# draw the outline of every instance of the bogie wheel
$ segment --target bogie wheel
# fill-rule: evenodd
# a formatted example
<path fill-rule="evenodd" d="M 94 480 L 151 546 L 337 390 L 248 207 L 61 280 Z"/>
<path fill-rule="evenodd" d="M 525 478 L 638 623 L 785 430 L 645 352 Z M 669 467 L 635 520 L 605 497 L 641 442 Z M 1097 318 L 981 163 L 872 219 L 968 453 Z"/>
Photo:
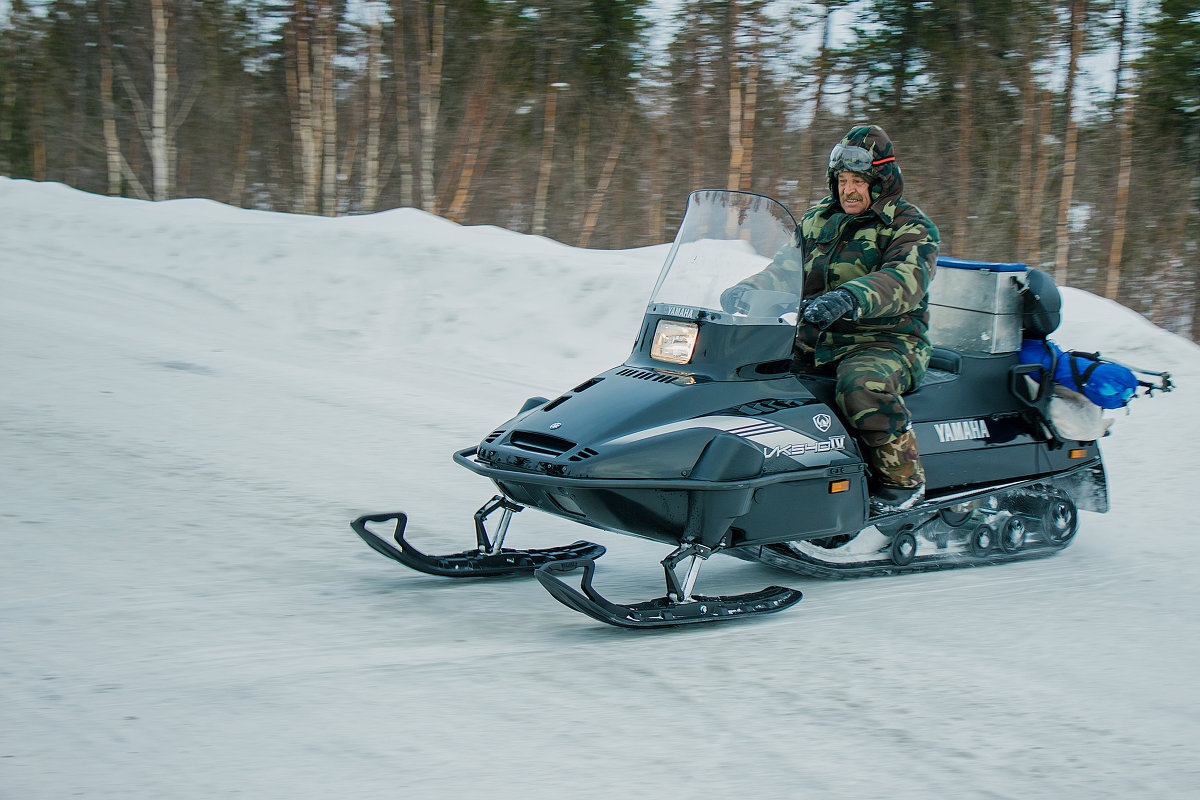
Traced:
<path fill-rule="evenodd" d="M 1026 526 L 1020 518 L 1011 515 L 1003 523 L 998 531 L 997 544 L 1004 553 L 1015 553 L 1023 547 L 1026 539 Z"/>
<path fill-rule="evenodd" d="M 917 539 L 911 531 L 902 531 L 893 538 L 890 554 L 893 563 L 899 566 L 906 566 L 914 560 L 917 550 Z"/>
<path fill-rule="evenodd" d="M 1057 545 L 1065 544 L 1076 534 L 1078 527 L 1078 513 L 1074 502 L 1067 498 L 1054 498 L 1049 501 L 1042 518 L 1044 536 L 1051 543 Z"/>
<path fill-rule="evenodd" d="M 987 524 L 980 524 L 972 530 L 968 540 L 969 551 L 976 556 L 983 556 L 990 552 L 995 544 L 996 540 L 996 532 L 994 528 Z"/>

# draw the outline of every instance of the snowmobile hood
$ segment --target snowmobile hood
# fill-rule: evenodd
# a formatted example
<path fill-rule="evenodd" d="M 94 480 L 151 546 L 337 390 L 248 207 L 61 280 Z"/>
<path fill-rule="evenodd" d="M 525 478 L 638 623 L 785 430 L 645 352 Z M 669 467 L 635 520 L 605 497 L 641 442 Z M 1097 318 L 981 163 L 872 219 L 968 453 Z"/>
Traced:
<path fill-rule="evenodd" d="M 903 190 L 902 173 L 896 161 L 892 160 L 874 166 L 864 173 L 870 181 L 872 202 L 870 209 L 890 224 L 894 215 L 895 203 L 900 200 Z M 861 147 L 869 151 L 875 160 L 894 159 L 895 155 L 893 144 L 886 132 L 877 125 L 854 127 L 839 141 L 841 145 Z M 834 206 L 840 210 L 837 187 L 838 170 L 830 168 L 827 173 L 828 184 Z"/>

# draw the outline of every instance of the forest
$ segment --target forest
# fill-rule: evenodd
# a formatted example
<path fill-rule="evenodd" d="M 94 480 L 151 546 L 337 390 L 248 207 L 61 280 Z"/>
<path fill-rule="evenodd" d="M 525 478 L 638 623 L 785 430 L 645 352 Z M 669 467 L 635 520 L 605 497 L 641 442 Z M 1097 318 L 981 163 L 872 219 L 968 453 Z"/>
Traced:
<path fill-rule="evenodd" d="M 1058 282 L 1114 299 L 1178 334 L 1200 338 L 1200 0 L 672 0 L 10 0 L 0 10 L 0 175 L 67 184 L 88 192 L 153 200 L 198 196 L 245 208 L 333 216 L 413 206 L 464 224 L 497 225 L 583 247 L 620 249 L 670 241 L 689 191 L 702 188 L 740 189 L 778 197 L 798 216 L 824 193 L 828 149 L 855 123 L 882 125 L 894 141 L 907 197 L 938 224 L 945 256 L 1021 262 L 1048 270 Z"/>

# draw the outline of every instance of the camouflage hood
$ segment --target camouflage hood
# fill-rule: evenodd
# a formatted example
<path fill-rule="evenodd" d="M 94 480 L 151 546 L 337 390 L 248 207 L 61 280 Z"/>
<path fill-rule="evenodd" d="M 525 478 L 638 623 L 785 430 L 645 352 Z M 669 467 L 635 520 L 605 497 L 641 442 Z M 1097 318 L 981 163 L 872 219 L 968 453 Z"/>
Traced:
<path fill-rule="evenodd" d="M 888 203 L 893 204 L 901 198 L 903 187 L 902 172 L 894 159 L 874 166 L 865 174 L 870 182 L 872 203 L 870 207 L 890 224 L 892 220 L 892 214 L 887 211 Z M 893 144 L 885 131 L 880 127 L 872 125 L 853 128 L 842 140 L 839 144 L 861 147 L 871 153 L 875 161 L 895 158 Z M 830 168 L 827 174 L 830 193 L 839 210 L 837 184 L 837 171 Z"/>

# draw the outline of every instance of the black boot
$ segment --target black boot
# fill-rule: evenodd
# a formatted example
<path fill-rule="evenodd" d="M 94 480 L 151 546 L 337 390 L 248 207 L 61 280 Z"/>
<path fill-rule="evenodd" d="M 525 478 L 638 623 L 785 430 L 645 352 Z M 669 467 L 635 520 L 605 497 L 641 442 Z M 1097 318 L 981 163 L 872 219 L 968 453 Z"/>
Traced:
<path fill-rule="evenodd" d="M 885 486 L 881 486 L 872 493 L 870 500 L 870 510 L 873 515 L 879 515 L 907 510 L 917 505 L 925 498 L 925 486 L 923 483 L 911 488 Z"/>

